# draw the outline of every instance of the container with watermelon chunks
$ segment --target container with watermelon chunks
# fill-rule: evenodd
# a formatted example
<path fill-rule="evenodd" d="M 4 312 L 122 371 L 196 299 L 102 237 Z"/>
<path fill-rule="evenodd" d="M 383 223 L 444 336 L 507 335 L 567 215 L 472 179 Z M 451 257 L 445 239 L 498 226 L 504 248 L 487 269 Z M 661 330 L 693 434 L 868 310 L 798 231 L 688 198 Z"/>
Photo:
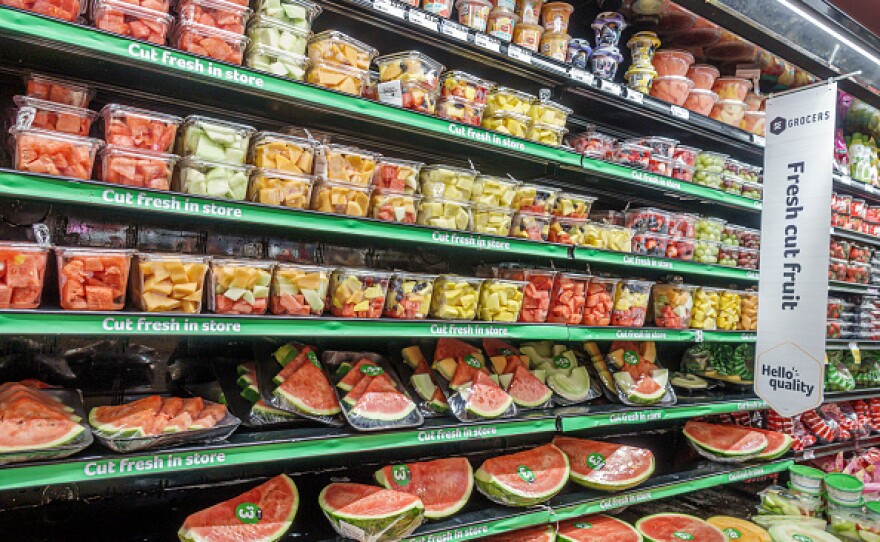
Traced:
<path fill-rule="evenodd" d="M 182 398 L 154 395 L 126 401 L 122 404 L 99 406 L 91 409 L 88 418 L 94 435 L 104 446 L 118 453 L 130 453 L 153 449 L 213 442 L 227 439 L 241 423 L 238 418 L 229 413 L 225 405 L 209 401 L 199 397 Z"/>
<path fill-rule="evenodd" d="M 99 154 L 96 170 L 96 177 L 106 183 L 166 191 L 170 189 L 174 167 L 178 160 L 178 155 L 150 151 L 131 149 L 110 145 L 103 148 Z"/>
<path fill-rule="evenodd" d="M 583 326 L 600 327 L 610 325 L 613 307 L 613 296 L 617 286 L 619 279 L 593 276 L 587 288 L 586 302 L 584 308 L 583 317 L 581 322 Z"/>
<path fill-rule="evenodd" d="M 179 23 L 170 40 L 171 45 L 183 51 L 237 65 L 242 65 L 244 51 L 249 41 L 246 36 L 186 21 Z"/>
<path fill-rule="evenodd" d="M 591 276 L 586 274 L 568 273 L 558 273 L 555 277 L 550 299 L 550 303 L 547 322 L 560 323 L 571 325 L 580 325 L 582 320 L 586 301 L 586 295 Z"/>
<path fill-rule="evenodd" d="M 386 359 L 376 353 L 362 352 L 325 351 L 323 355 L 323 361 L 332 379 L 344 415 L 351 426 L 358 431 L 374 431 L 422 426 L 424 418 L 417 405 L 391 365 Z"/>
<path fill-rule="evenodd" d="M 527 282 L 523 290 L 523 297 L 522 308 L 518 318 L 518 322 L 537 323 L 544 323 L 547 319 L 550 307 L 550 298 L 556 272 L 548 269 L 532 269 L 513 266 L 509 267 L 500 267 L 497 274 L 501 278 L 511 280 L 522 280 Z"/>
<path fill-rule="evenodd" d="M 25 172 L 90 180 L 97 150 L 103 145 L 103 140 L 32 128 L 12 128 L 10 131 L 13 144 L 14 168 Z"/>
<path fill-rule="evenodd" d="M 0 309 L 34 309 L 40 306 L 46 266 L 49 248 L 29 243 L 3 242 L 0 245 Z"/>
<path fill-rule="evenodd" d="M 95 27 L 106 31 L 160 45 L 165 45 L 173 19 L 167 13 L 137 6 L 121 0 L 94 0 L 91 12 L 92 22 Z"/>
<path fill-rule="evenodd" d="M 92 124 L 97 115 L 94 111 L 84 108 L 79 108 L 27 96 L 13 96 L 17 108 L 14 112 L 13 125 L 20 128 L 35 128 L 82 136 L 88 136 Z"/>
<path fill-rule="evenodd" d="M 104 138 L 108 145 L 124 148 L 169 153 L 173 151 L 177 129 L 183 121 L 180 117 L 117 104 L 108 104 L 100 112 L 103 128 Z"/>
<path fill-rule="evenodd" d="M 274 262 L 270 261 L 244 260 L 240 259 L 213 259 L 210 263 L 210 276 L 208 295 L 208 310 L 218 314 L 251 315 L 261 315 L 267 313 L 272 275 L 274 270 Z"/>
<path fill-rule="evenodd" d="M 87 5 L 86 0 L 1 0 L 0 4 L 11 7 L 37 13 L 43 15 L 73 22 L 85 12 Z"/>
<path fill-rule="evenodd" d="M 278 263 L 273 275 L 272 286 L 270 293 L 272 313 L 278 315 L 299 316 L 322 315 L 327 306 L 330 278 L 333 268 L 329 267 L 283 263 Z"/>
<path fill-rule="evenodd" d="M 118 311 L 124 308 L 129 275 L 131 258 L 135 250 L 113 249 L 79 248 L 72 247 L 64 248 L 55 248 L 57 259 L 60 305 L 62 309 L 84 311 Z"/>
<path fill-rule="evenodd" d="M 187 21 L 229 32 L 244 34 L 245 26 L 253 13 L 247 6 L 222 0 L 185 0 L 179 3 L 177 11 L 181 21 Z"/>
<path fill-rule="evenodd" d="M 93 437 L 84 421 L 86 416 L 79 390 L 54 388 L 38 381 L 0 383 L 0 465 L 29 461 L 50 460 L 68 457 L 85 449 L 93 443 Z"/>
<path fill-rule="evenodd" d="M 422 196 L 417 194 L 405 194 L 382 189 L 376 189 L 372 194 L 371 199 L 369 217 L 386 222 L 391 222 L 407 224 L 415 224 L 417 216 L 417 212 Z"/>
<path fill-rule="evenodd" d="M 425 164 L 421 162 L 402 160 L 383 156 L 376 166 L 372 179 L 372 183 L 375 188 L 391 192 L 407 194 L 415 194 L 418 190 L 418 180 L 421 169 Z"/>
<path fill-rule="evenodd" d="M 26 95 L 30 97 L 80 108 L 87 108 L 95 92 L 87 85 L 31 72 L 25 76 L 26 90 Z"/>

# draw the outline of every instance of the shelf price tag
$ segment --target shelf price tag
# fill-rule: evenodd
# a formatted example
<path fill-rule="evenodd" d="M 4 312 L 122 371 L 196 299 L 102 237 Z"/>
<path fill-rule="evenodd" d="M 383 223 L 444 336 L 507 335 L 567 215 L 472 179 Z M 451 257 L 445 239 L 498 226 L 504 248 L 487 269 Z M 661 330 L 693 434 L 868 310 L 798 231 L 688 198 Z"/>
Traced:
<path fill-rule="evenodd" d="M 839 181 L 843 184 L 848 186 L 852 185 L 852 181 L 850 177 L 848 175 L 844 175 L 839 177 Z"/>
<path fill-rule="evenodd" d="M 644 102 L 644 93 L 634 90 L 630 88 L 626 88 L 626 93 L 625 98 L 636 103 L 641 104 Z"/>
<path fill-rule="evenodd" d="M 467 41 L 468 35 L 468 29 L 460 24 L 447 20 L 443 20 L 441 23 L 441 33 L 462 41 Z"/>
<path fill-rule="evenodd" d="M 865 186 L 865 190 L 870 193 L 875 193 L 876 191 L 875 187 L 873 185 L 867 184 Z"/>
<path fill-rule="evenodd" d="M 508 45 L 508 55 L 509 57 L 520 61 L 525 63 L 530 64 L 532 59 L 532 55 L 531 52 L 521 47 L 514 45 Z"/>
<path fill-rule="evenodd" d="M 595 78 L 592 74 L 584 70 L 577 68 L 571 68 L 569 71 L 569 77 L 574 80 L 592 86 L 594 83 Z"/>
<path fill-rule="evenodd" d="M 394 3 L 393 0 L 374 0 L 373 5 L 374 9 L 381 12 L 401 19 L 405 18 L 405 8 Z"/>
<path fill-rule="evenodd" d="M 475 34 L 475 45 L 482 48 L 498 53 L 500 52 L 500 41 L 488 35 L 479 32 Z"/>
<path fill-rule="evenodd" d="M 698 329 L 694 331 L 694 342 L 699 343 L 700 343 L 704 342 L 703 331 L 704 330 Z"/>
<path fill-rule="evenodd" d="M 600 88 L 605 91 L 616 96 L 621 96 L 623 92 L 620 85 L 603 79 L 604 80 L 600 80 Z"/>
<path fill-rule="evenodd" d="M 766 145 L 766 141 L 765 137 L 757 135 L 758 134 L 753 134 L 752 138 L 754 143 L 761 146 L 765 146 Z"/>
<path fill-rule="evenodd" d="M 670 105 L 670 113 L 675 117 L 685 120 L 689 120 L 689 111 L 686 109 L 676 105 Z"/>
<path fill-rule="evenodd" d="M 434 32 L 438 32 L 438 19 L 432 15 L 417 9 L 411 8 L 408 13 L 408 17 L 409 21 L 417 25 L 430 30 Z"/>

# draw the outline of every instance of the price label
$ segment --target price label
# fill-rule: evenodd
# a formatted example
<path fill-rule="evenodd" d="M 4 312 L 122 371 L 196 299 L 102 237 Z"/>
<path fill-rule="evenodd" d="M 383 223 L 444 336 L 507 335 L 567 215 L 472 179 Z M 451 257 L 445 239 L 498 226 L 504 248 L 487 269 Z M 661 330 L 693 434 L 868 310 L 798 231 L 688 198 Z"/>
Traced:
<path fill-rule="evenodd" d="M 482 33 L 475 33 L 475 43 L 477 46 L 497 53 L 500 52 L 500 41 L 494 38 Z"/>
<path fill-rule="evenodd" d="M 531 63 L 532 56 L 531 52 L 525 49 L 518 46 L 512 45 L 508 45 L 508 55 L 509 57 L 520 61 L 529 64 Z"/>
<path fill-rule="evenodd" d="M 809 449 L 804 451 L 803 455 L 803 459 L 806 460 L 811 460 L 815 458 L 815 455 L 814 450 Z"/>
<path fill-rule="evenodd" d="M 698 329 L 694 331 L 694 341 L 697 343 L 702 343 L 704 340 L 703 334 L 703 330 L 699 329 Z"/>
<path fill-rule="evenodd" d="M 441 24 L 441 33 L 459 40 L 467 41 L 468 33 L 467 28 L 452 21 L 444 20 Z"/>
<path fill-rule="evenodd" d="M 872 185 L 865 185 L 865 190 L 870 193 L 875 193 L 876 191 L 875 187 Z"/>
<path fill-rule="evenodd" d="M 620 85 L 606 80 L 601 80 L 600 85 L 601 89 L 611 94 L 618 96 L 622 96 L 622 89 Z"/>
<path fill-rule="evenodd" d="M 685 120 L 689 120 L 689 111 L 686 109 L 675 105 L 670 106 L 670 113 L 674 116 L 681 119 Z"/>
<path fill-rule="evenodd" d="M 569 77 L 574 80 L 592 86 L 594 83 L 595 78 L 592 74 L 584 70 L 577 68 L 571 68 L 569 72 Z"/>
<path fill-rule="evenodd" d="M 378 97 L 380 102 L 401 107 L 402 107 L 403 103 L 402 95 L 403 97 L 401 82 L 397 80 L 377 84 L 377 89 Z"/>
<path fill-rule="evenodd" d="M 438 20 L 433 16 L 417 9 L 411 9 L 408 13 L 409 21 L 417 25 L 430 30 L 434 32 L 438 32 Z"/>
<path fill-rule="evenodd" d="M 876 288 L 868 288 L 867 291 L 867 295 L 875 296 L 880 295 L 880 290 L 879 290 Z"/>
<path fill-rule="evenodd" d="M 401 6 L 396 4 L 390 0 L 374 0 L 373 6 L 376 10 L 393 16 L 401 19 L 405 18 L 405 9 Z"/>
<path fill-rule="evenodd" d="M 850 177 L 848 176 L 842 176 L 838 179 L 842 184 L 847 185 L 847 186 L 852 185 L 852 181 Z"/>
<path fill-rule="evenodd" d="M 765 137 L 757 135 L 758 134 L 753 134 L 752 138 L 754 143 L 761 146 L 765 146 L 766 145 L 766 141 Z"/>
<path fill-rule="evenodd" d="M 629 100 L 639 104 L 642 104 L 644 100 L 644 94 L 638 91 L 628 88 L 627 87 L 625 97 Z"/>

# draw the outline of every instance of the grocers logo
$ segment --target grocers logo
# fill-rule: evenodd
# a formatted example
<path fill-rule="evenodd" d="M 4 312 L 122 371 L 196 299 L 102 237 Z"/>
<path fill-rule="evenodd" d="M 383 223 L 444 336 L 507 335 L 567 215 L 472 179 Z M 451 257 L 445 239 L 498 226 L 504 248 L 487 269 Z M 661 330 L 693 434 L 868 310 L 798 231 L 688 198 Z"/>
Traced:
<path fill-rule="evenodd" d="M 785 131 L 787 123 L 786 119 L 782 117 L 776 117 L 771 121 L 770 130 L 774 135 L 779 135 Z"/>

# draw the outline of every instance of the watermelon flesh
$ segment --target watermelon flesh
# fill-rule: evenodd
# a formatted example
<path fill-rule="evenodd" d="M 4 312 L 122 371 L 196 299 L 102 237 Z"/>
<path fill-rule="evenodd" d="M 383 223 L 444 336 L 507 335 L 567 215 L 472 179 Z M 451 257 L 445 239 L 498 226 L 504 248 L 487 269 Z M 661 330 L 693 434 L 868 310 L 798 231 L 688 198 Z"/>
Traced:
<path fill-rule="evenodd" d="M 642 537 L 636 529 L 627 523 L 616 518 L 601 514 L 572 519 L 560 523 L 557 535 L 558 542 L 642 542 Z"/>
<path fill-rule="evenodd" d="M 409 535 L 423 522 L 425 508 L 419 497 L 406 493 L 363 484 L 351 483 L 332 483 L 323 489 L 319 497 L 319 505 L 334 528 L 341 536 L 364 542 L 399 540 Z"/>
<path fill-rule="evenodd" d="M 45 449 L 58 447 L 77 439 L 85 432 L 85 428 L 79 422 L 79 418 L 70 412 L 71 408 L 58 401 L 56 397 L 18 383 L 8 383 L 0 387 L 0 439 L 0 453 L 6 453 Z"/>
<path fill-rule="evenodd" d="M 506 413 L 511 406 L 514 399 L 506 392 L 485 373 L 477 371 L 472 385 L 461 390 L 461 395 L 465 399 L 467 411 L 482 418 L 496 418 Z"/>
<path fill-rule="evenodd" d="M 391 379 L 383 374 L 372 379 L 362 395 L 357 401 L 350 413 L 371 420 L 380 420 L 385 422 L 404 420 L 416 407 L 415 403 L 406 395 L 397 389 Z"/>
<path fill-rule="evenodd" d="M 568 458 L 571 466 L 571 480 L 588 488 L 606 491 L 617 491 L 637 486 L 649 478 L 656 468 L 653 454 L 650 450 L 608 442 L 558 436 L 554 439 L 553 444 L 563 451 Z"/>
<path fill-rule="evenodd" d="M 543 406 L 550 400 L 553 392 L 543 383 L 536 377 L 527 370 L 523 365 L 516 367 L 513 373 L 513 377 L 507 390 L 508 393 L 517 405 L 526 408 L 534 408 Z"/>
<path fill-rule="evenodd" d="M 698 448 L 723 458 L 745 458 L 757 456 L 767 448 L 769 443 L 768 438 L 763 434 L 741 426 L 713 424 L 703 422 L 689 421 L 684 426 L 684 434 L 692 444 Z"/>
<path fill-rule="evenodd" d="M 474 355 L 482 360 L 482 354 L 479 348 L 457 339 L 449 338 L 440 338 L 437 342 L 434 353 L 434 362 L 446 359 L 462 359 L 468 355 Z"/>
<path fill-rule="evenodd" d="M 561 491 L 570 476 L 570 470 L 568 458 L 560 449 L 550 443 L 533 449 L 488 459 L 480 466 L 475 475 L 477 486 L 481 493 L 494 502 L 510 506 L 529 506 L 547 501 Z"/>
<path fill-rule="evenodd" d="M 452 516 L 464 507 L 471 495 L 474 483 L 473 470 L 468 460 L 464 458 L 448 458 L 402 465 L 387 465 L 375 473 L 378 482 L 387 489 L 408 493 L 421 498 L 425 508 L 424 516 L 428 519 L 439 519 Z"/>
<path fill-rule="evenodd" d="M 165 398 L 155 395 L 115 406 L 101 406 L 92 409 L 89 414 L 89 422 L 95 431 L 111 438 L 128 438 L 160 435 L 164 433 L 211 428 L 215 426 L 228 415 L 225 405 L 204 401 L 200 397 L 183 399 L 174 397 Z"/>
<path fill-rule="evenodd" d="M 235 542 L 239 541 L 258 542 L 271 542 L 279 539 L 289 530 L 298 510 L 299 498 L 297 487 L 290 478 L 282 474 L 234 498 L 188 516 L 178 532 L 179 539 L 183 542 Z M 236 514 L 237 508 L 244 503 L 250 503 L 258 507 L 260 520 L 255 523 L 244 523 Z"/>
<path fill-rule="evenodd" d="M 787 434 L 775 431 L 753 428 L 749 428 L 752 432 L 757 432 L 764 435 L 768 440 L 768 446 L 756 459 L 769 461 L 780 457 L 789 451 L 794 442 L 793 436 Z"/>
<path fill-rule="evenodd" d="M 552 542 L 558 539 L 556 529 L 553 525 L 538 526 L 492 536 L 479 539 L 485 542 Z"/>
<path fill-rule="evenodd" d="M 680 542 L 684 540 L 690 540 L 694 542 L 727 542 L 727 537 L 717 528 L 699 518 L 684 514 L 667 513 L 669 514 L 657 514 L 640 519 L 635 526 L 648 542 Z"/>
<path fill-rule="evenodd" d="M 7 244 L 0 246 L 0 309 L 31 309 L 36 308 L 40 305 L 47 259 L 47 250 L 37 246 Z"/>
<path fill-rule="evenodd" d="M 323 371 L 312 363 L 303 363 L 290 377 L 286 379 L 273 391 L 273 395 L 290 405 L 298 411 L 314 416 L 332 416 L 341 412 L 341 408 L 330 383 Z"/>

